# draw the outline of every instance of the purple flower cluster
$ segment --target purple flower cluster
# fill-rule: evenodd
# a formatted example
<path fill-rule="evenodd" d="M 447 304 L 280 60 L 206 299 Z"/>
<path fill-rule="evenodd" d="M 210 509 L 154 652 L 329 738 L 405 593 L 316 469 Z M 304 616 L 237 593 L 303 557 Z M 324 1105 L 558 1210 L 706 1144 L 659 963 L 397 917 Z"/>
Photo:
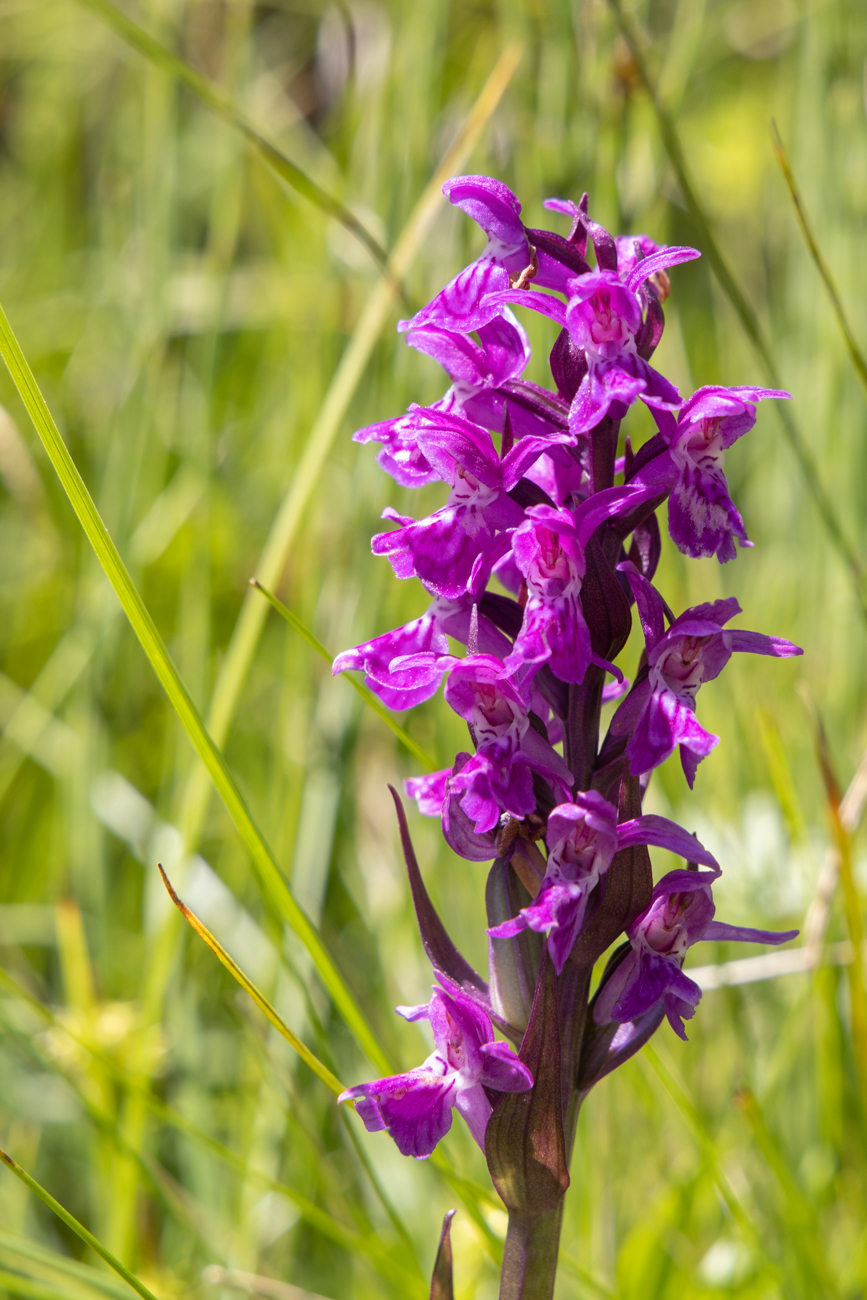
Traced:
<path fill-rule="evenodd" d="M 655 511 L 667 498 L 669 535 L 683 554 L 728 560 L 750 543 L 724 474 L 725 451 L 755 424 L 757 402 L 789 394 L 767 389 L 705 387 L 686 400 L 649 362 L 662 334 L 670 268 L 700 256 L 693 248 L 659 246 L 645 236 L 614 238 L 588 215 L 588 205 L 549 199 L 545 206 L 571 218 L 568 235 L 523 226 L 519 201 L 501 182 L 472 175 L 448 182 L 444 193 L 482 228 L 488 240 L 480 256 L 400 329 L 409 344 L 441 364 L 450 383 L 441 401 L 358 431 L 356 441 L 380 443 L 379 463 L 404 489 L 444 482 L 449 492 L 444 504 L 421 520 L 385 510 L 391 529 L 373 537 L 373 552 L 388 557 L 398 578 L 418 578 L 432 602 L 414 621 L 337 656 L 333 670 L 361 669 L 370 688 L 392 709 L 407 709 L 432 697 L 445 679 L 445 701 L 466 722 L 471 746 L 449 769 L 406 782 L 422 813 L 441 817 L 445 840 L 464 859 L 493 862 L 488 884 L 490 986 L 454 950 L 425 892 L 404 825 L 404 844 L 422 936 L 439 984 L 429 1005 L 398 1012 L 431 1023 L 436 1051 L 416 1070 L 347 1090 L 369 1130 L 388 1129 L 402 1153 L 425 1158 L 448 1129 L 455 1106 L 483 1148 L 489 1120 L 510 1095 L 534 1088 L 528 1040 L 545 1001 L 549 963 L 556 990 L 564 1126 L 589 1088 L 645 1042 L 665 1016 L 681 1037 L 701 994 L 682 968 L 691 944 L 713 938 L 777 944 L 795 936 L 716 923 L 711 888 L 721 868 L 694 836 L 667 819 L 640 812 L 650 773 L 678 749 L 688 783 L 718 742 L 696 718 L 697 690 L 719 675 L 734 651 L 788 658 L 802 652 L 788 641 L 727 626 L 741 610 L 734 599 L 716 600 L 674 615 L 652 584 L 662 546 Z M 524 379 L 531 349 L 514 307 L 542 313 L 560 328 L 550 358 L 551 388 Z M 647 405 L 659 431 L 635 453 L 620 424 L 636 400 Z M 630 635 L 634 603 L 646 643 L 634 683 L 614 663 Z M 667 849 L 688 863 L 652 885 L 649 845 Z M 623 937 L 590 998 L 591 971 L 619 936 Z M 618 700 L 607 734 L 600 745 L 601 707 Z M 522 1051 L 494 1040 L 494 1025 Z M 463 657 L 451 652 L 449 638 L 467 647 Z"/>

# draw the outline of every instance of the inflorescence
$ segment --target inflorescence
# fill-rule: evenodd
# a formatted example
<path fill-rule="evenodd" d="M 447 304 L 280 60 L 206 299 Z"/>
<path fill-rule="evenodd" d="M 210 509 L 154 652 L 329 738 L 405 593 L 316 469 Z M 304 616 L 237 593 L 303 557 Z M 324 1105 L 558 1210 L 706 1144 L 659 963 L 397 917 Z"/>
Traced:
<path fill-rule="evenodd" d="M 431 699 L 444 678 L 446 702 L 467 722 L 471 747 L 449 769 L 405 783 L 422 813 L 441 817 L 444 837 L 457 855 L 492 865 L 487 884 L 490 984 L 457 953 L 426 896 L 397 801 L 422 939 L 438 980 L 429 1005 L 397 1008 L 401 1016 L 431 1021 L 436 1050 L 418 1069 L 347 1090 L 369 1130 L 387 1129 L 403 1153 L 424 1159 L 449 1129 L 455 1106 L 484 1150 L 489 1117 L 507 1095 L 529 1091 L 546 1053 L 554 1053 L 562 1082 L 556 1111 L 568 1151 L 580 1100 L 595 1083 L 639 1049 L 666 1018 L 681 1037 L 702 993 L 682 968 L 689 947 L 700 940 L 732 939 L 777 944 L 794 937 L 715 922 L 712 888 L 721 868 L 694 836 L 664 817 L 640 812 L 650 773 L 678 749 L 688 784 L 718 741 L 696 719 L 698 688 L 719 675 L 734 651 L 789 658 L 802 652 L 788 641 L 728 627 L 741 608 L 733 598 L 701 604 L 675 616 L 652 584 L 662 548 L 656 510 L 667 498 L 669 535 L 684 555 L 728 560 L 750 543 L 724 474 L 725 451 L 754 425 L 758 400 L 789 394 L 754 387 L 704 387 L 687 400 L 649 363 L 663 330 L 669 268 L 700 256 L 693 248 L 659 246 L 645 236 L 613 236 L 588 216 L 588 203 L 550 200 L 544 206 L 571 219 L 569 235 L 524 227 L 519 202 L 505 185 L 486 176 L 464 176 L 448 181 L 443 190 L 488 236 L 484 251 L 411 320 L 399 323 L 408 344 L 440 362 L 452 383 L 441 401 L 358 431 L 355 441 L 380 443 L 379 463 L 403 488 L 447 483 L 447 503 L 421 521 L 384 511 L 394 528 L 373 538 L 373 552 L 388 556 L 398 578 L 418 578 L 433 601 L 415 621 L 337 656 L 333 670 L 362 669 L 372 690 L 395 711 Z M 522 378 L 530 357 L 529 339 L 511 308 L 539 311 L 561 327 L 550 357 L 551 389 Z M 627 437 L 618 456 L 620 423 L 637 399 L 648 406 L 659 432 L 634 453 Z M 630 634 L 635 603 L 646 644 L 632 684 L 614 663 Z M 559 1033 L 531 1051 L 527 1030 L 553 987 Z M 647 845 L 665 847 L 688 863 L 653 884 Z M 592 997 L 592 965 L 621 936 Z M 601 706 L 620 701 L 601 745 Z M 448 636 L 468 647 L 463 658 L 450 653 Z M 522 1052 L 494 1039 L 494 1026 Z M 488 1151 L 493 1174 L 504 1165 Z"/>

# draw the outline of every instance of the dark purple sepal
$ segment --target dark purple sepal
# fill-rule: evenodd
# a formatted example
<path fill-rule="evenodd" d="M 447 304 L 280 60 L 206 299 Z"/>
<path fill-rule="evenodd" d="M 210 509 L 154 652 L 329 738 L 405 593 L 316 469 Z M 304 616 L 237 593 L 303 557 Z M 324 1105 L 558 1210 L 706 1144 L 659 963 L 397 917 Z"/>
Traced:
<path fill-rule="evenodd" d="M 656 513 L 651 513 L 645 522 L 633 530 L 632 541 L 627 557 L 648 581 L 653 580 L 661 555 L 661 535 Z"/>
<path fill-rule="evenodd" d="M 544 936 L 528 929 L 513 938 L 489 938 L 489 970 L 491 1003 L 497 1014 L 519 1031 L 515 1040 L 518 1044 L 529 1022 L 539 972 Z M 488 877 L 485 899 L 489 927 L 494 928 L 513 917 L 530 904 L 532 898 L 510 864 L 501 857 L 494 862 Z"/>
<path fill-rule="evenodd" d="M 630 483 L 641 470 L 652 461 L 668 454 L 668 446 L 661 434 L 656 434 L 645 442 L 634 455 L 625 478 L 626 484 Z"/>
<path fill-rule="evenodd" d="M 607 979 L 630 954 L 631 946 L 628 942 L 619 947 L 608 961 L 596 994 L 591 1002 L 586 1020 L 578 1068 L 576 1085 L 579 1091 L 586 1094 L 592 1087 L 631 1057 L 651 1038 L 663 1021 L 665 1012 L 663 1000 L 631 1021 L 621 1024 L 596 1025 L 593 1016 L 595 1000 Z"/>
<path fill-rule="evenodd" d="M 614 237 L 600 224 L 586 217 L 584 223 L 594 247 L 598 270 L 617 272 L 618 262 L 617 251 Z"/>
<path fill-rule="evenodd" d="M 605 876 L 597 888 L 601 895 L 600 903 L 585 925 L 569 959 L 581 967 L 591 967 L 615 940 L 650 904 L 653 888 L 652 865 L 646 845 L 635 845 L 616 852 Z M 641 791 L 637 777 L 626 774 L 621 783 L 618 818 L 620 823 L 641 815 Z"/>
<path fill-rule="evenodd" d="M 560 395 L 563 399 L 571 404 L 589 370 L 585 352 L 573 343 L 568 330 L 564 328 L 560 332 L 549 357 L 549 364 Z"/>
<path fill-rule="evenodd" d="M 628 640 L 632 626 L 631 607 L 615 571 L 608 562 L 597 535 L 593 534 L 585 549 L 586 571 L 581 588 L 581 603 L 590 634 L 591 647 L 596 654 L 610 662 L 618 655 Z"/>
<path fill-rule="evenodd" d="M 405 862 L 422 943 L 430 962 L 438 976 L 442 973 L 452 988 L 456 987 L 467 996 L 487 1006 L 491 1003 L 488 985 L 459 952 L 448 935 L 431 901 L 424 884 L 410 836 L 402 801 L 394 788 L 389 786 L 396 810 Z"/>
<path fill-rule="evenodd" d="M 533 1088 L 524 1094 L 504 1094 L 495 1108 L 487 1127 L 485 1150 L 491 1177 L 502 1200 L 510 1211 L 534 1218 L 546 1215 L 557 1209 L 570 1181 L 564 1139 L 561 1091 L 560 1034 L 558 1019 L 557 979 L 551 961 L 543 954 L 530 1020 L 519 1054 L 520 1060 L 531 1071 L 534 1081 Z"/>
<path fill-rule="evenodd" d="M 451 1223 L 456 1211 L 452 1209 L 447 1211 L 443 1219 L 440 1239 L 434 1266 L 430 1294 L 430 1300 L 454 1300 L 452 1248 L 450 1238 L 450 1231 Z"/>
<path fill-rule="evenodd" d="M 660 342 L 663 334 L 665 321 L 662 307 L 655 295 L 651 293 L 645 292 L 644 297 L 646 313 L 643 323 L 635 337 L 636 351 L 643 360 L 648 361 Z"/>
<path fill-rule="evenodd" d="M 534 278 L 537 284 L 565 291 L 566 281 L 575 276 L 588 273 L 591 268 L 574 243 L 555 232 L 525 227 L 527 237 L 540 256 L 540 273 Z M 550 259 L 567 270 L 566 276 L 558 276 L 554 269 L 546 265 L 545 259 Z"/>

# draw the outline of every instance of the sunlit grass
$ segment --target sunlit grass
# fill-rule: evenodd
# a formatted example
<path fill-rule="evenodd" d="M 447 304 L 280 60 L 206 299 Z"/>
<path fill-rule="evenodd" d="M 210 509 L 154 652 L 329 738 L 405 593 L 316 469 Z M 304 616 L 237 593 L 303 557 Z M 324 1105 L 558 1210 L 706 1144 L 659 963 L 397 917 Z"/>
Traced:
<path fill-rule="evenodd" d="M 267 843 L 390 1060 L 413 1065 L 421 1039 L 390 1008 L 423 999 L 431 978 L 414 930 L 387 784 L 421 768 L 384 725 L 247 584 L 258 575 L 329 649 L 350 646 L 422 611 L 425 598 L 367 550 L 383 506 L 420 510 L 349 437 L 354 428 L 442 394 L 437 367 L 398 342 L 390 326 L 410 309 L 384 302 L 381 338 L 368 338 L 324 463 L 271 577 L 256 565 L 323 421 L 323 402 L 379 281 L 376 263 L 343 228 L 282 183 L 235 131 L 73 0 L 0 3 L 0 299 L 74 460 L 199 712 L 207 718 L 243 602 L 262 601 L 249 664 L 224 722 L 226 763 Z M 201 1278 L 209 1264 L 277 1278 L 337 1300 L 424 1295 L 444 1209 L 459 1205 L 453 1231 L 458 1296 L 492 1298 L 503 1214 L 465 1187 L 476 1222 L 439 1168 L 403 1161 L 383 1136 L 364 1134 L 175 916 L 155 870 L 160 860 L 188 903 L 322 1062 L 348 1083 L 369 1068 L 295 937 L 265 901 L 241 838 L 197 770 L 197 759 L 105 581 L 5 371 L 0 377 L 0 726 L 0 965 L 14 981 L 0 984 L 0 1144 L 159 1296 L 234 1294 Z M 610 226 L 704 247 L 611 9 L 601 2 L 477 5 L 153 0 L 125 11 L 223 91 L 321 187 L 349 207 L 390 252 L 510 38 L 526 47 L 502 101 L 463 169 L 498 174 L 521 195 L 529 225 L 541 222 L 544 197 L 590 192 L 592 211 Z M 865 1112 L 853 1050 L 846 968 L 709 991 L 683 1045 L 668 1032 L 599 1088 L 581 1114 L 558 1297 L 857 1297 L 867 1284 Z M 780 0 L 683 1 L 629 8 L 713 233 L 772 350 L 795 417 L 845 538 L 867 560 L 867 406 L 773 158 L 767 118 L 775 116 L 856 341 L 867 343 L 865 13 L 855 0 L 790 5 Z M 735 594 L 746 626 L 798 640 L 805 658 L 778 666 L 742 655 L 701 696 L 702 721 L 722 737 L 690 799 L 675 763 L 653 779 L 653 807 L 693 826 L 721 857 L 720 914 L 731 921 L 802 925 L 833 840 L 802 679 L 823 716 L 838 783 L 845 789 L 865 747 L 865 618 L 773 411 L 765 410 L 725 466 L 755 547 L 724 568 L 665 549 L 659 582 L 674 607 Z M 706 260 L 675 270 L 659 364 L 682 387 L 764 381 L 760 360 Z M 122 1288 L 5 1169 L 0 1172 L 0 1294 L 119 1295 Z M 412 814 L 412 834 L 432 894 L 466 957 L 484 967 L 483 872 L 447 852 L 435 826 Z M 476 228 L 443 205 L 404 276 L 410 305 L 423 302 L 477 248 Z M 443 764 L 461 742 L 460 725 L 437 699 L 400 721 L 422 750 Z M 443 1146 L 448 1162 L 471 1182 L 489 1185 L 482 1156 L 457 1126 Z M 832 895 L 826 935 L 833 942 L 848 936 L 842 899 Z M 528 320 L 539 378 L 553 331 Z M 742 949 L 706 945 L 695 964 L 740 957 Z M 863 842 L 854 838 L 854 882 L 867 885 Z"/>

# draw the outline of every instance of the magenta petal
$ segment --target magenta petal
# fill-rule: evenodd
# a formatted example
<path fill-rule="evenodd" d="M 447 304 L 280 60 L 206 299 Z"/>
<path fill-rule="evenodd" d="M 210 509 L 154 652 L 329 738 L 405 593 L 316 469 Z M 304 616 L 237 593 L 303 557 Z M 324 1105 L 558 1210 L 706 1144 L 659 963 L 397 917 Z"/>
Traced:
<path fill-rule="evenodd" d="M 779 945 L 787 942 L 797 937 L 800 932 L 796 930 L 781 932 L 774 932 L 750 928 L 733 926 L 722 922 L 712 921 L 706 929 L 702 937 L 704 940 L 733 941 Z"/>
<path fill-rule="evenodd" d="M 652 845 L 664 848 L 687 859 L 707 866 L 718 867 L 716 860 L 710 852 L 704 848 L 694 836 L 667 818 L 654 814 L 644 814 L 636 818 L 619 824 L 617 828 L 617 840 L 619 849 L 638 844 Z"/>
<path fill-rule="evenodd" d="M 520 218 L 521 204 L 515 195 L 503 182 L 488 176 L 472 174 L 452 178 L 444 183 L 442 190 L 451 203 L 459 207 L 478 224 L 487 235 L 509 245 L 527 241 Z"/>
<path fill-rule="evenodd" d="M 398 330 L 404 332 L 431 325 L 457 333 L 470 333 L 491 320 L 499 312 L 498 293 L 509 288 L 509 272 L 504 265 L 486 250 L 479 259 L 459 273 L 427 306 L 423 308 L 409 321 L 399 321 Z"/>
<path fill-rule="evenodd" d="M 784 639 L 747 631 L 732 630 L 729 634 L 731 638 L 731 647 L 732 651 L 753 653 L 778 657 L 795 657 L 803 654 L 803 649 Z"/>
<path fill-rule="evenodd" d="M 528 1091 L 533 1085 L 533 1077 L 531 1071 L 521 1062 L 510 1044 L 502 1041 L 495 1041 L 483 1045 L 481 1052 L 483 1063 L 483 1069 L 480 1081 L 484 1086 L 490 1087 L 502 1092 L 517 1093 Z"/>
<path fill-rule="evenodd" d="M 665 621 L 663 600 L 660 595 L 631 562 L 627 560 L 617 565 L 618 571 L 626 574 L 635 597 L 648 651 L 652 650 L 665 636 Z"/>
<path fill-rule="evenodd" d="M 458 599 L 465 593 L 475 559 L 481 549 L 491 541 L 492 533 L 481 510 L 474 506 L 455 505 L 444 507 L 425 519 L 410 524 L 393 532 L 376 535 L 372 541 L 373 554 L 388 555 L 397 578 L 417 576 L 434 592 L 449 599 Z"/>
<path fill-rule="evenodd" d="M 422 1067 L 416 1071 L 368 1085 L 369 1095 L 374 1095 L 380 1113 L 401 1154 L 422 1160 L 430 1155 L 452 1125 L 452 1109 L 456 1099 L 456 1084 L 454 1074 L 442 1076 Z"/>
<path fill-rule="evenodd" d="M 513 938 L 528 928 L 531 928 L 526 909 L 515 917 L 508 920 L 495 927 L 489 928 L 485 932 L 490 936 L 496 938 Z"/>
<path fill-rule="evenodd" d="M 525 306 L 549 317 L 563 328 L 566 322 L 566 308 L 562 301 L 550 294 L 530 289 L 514 289 L 507 287 L 498 287 L 497 291 L 489 293 L 484 300 L 483 307 L 487 309 L 498 309 L 509 304 Z"/>
<path fill-rule="evenodd" d="M 465 1120 L 472 1136 L 481 1149 L 485 1151 L 485 1137 L 487 1125 L 492 1111 L 491 1105 L 480 1083 L 472 1087 L 458 1091 L 454 1105 Z"/>
<path fill-rule="evenodd" d="M 706 757 L 718 743 L 718 738 L 702 728 L 695 717 L 693 710 L 670 691 L 662 690 L 651 695 L 628 744 L 626 751 L 634 776 L 659 766 L 673 751 L 678 744 L 684 744 L 700 757 Z"/>
<path fill-rule="evenodd" d="M 440 816 L 446 793 L 446 788 L 452 769 L 448 768 L 433 773 L 413 778 L 407 778 L 404 782 L 404 787 L 408 796 L 415 799 L 420 813 L 426 816 Z"/>
<path fill-rule="evenodd" d="M 641 284 L 658 271 L 701 257 L 699 250 L 687 247 L 670 246 L 658 251 L 638 262 L 628 275 L 625 282 L 626 288 L 631 291 L 636 291 Z"/>

